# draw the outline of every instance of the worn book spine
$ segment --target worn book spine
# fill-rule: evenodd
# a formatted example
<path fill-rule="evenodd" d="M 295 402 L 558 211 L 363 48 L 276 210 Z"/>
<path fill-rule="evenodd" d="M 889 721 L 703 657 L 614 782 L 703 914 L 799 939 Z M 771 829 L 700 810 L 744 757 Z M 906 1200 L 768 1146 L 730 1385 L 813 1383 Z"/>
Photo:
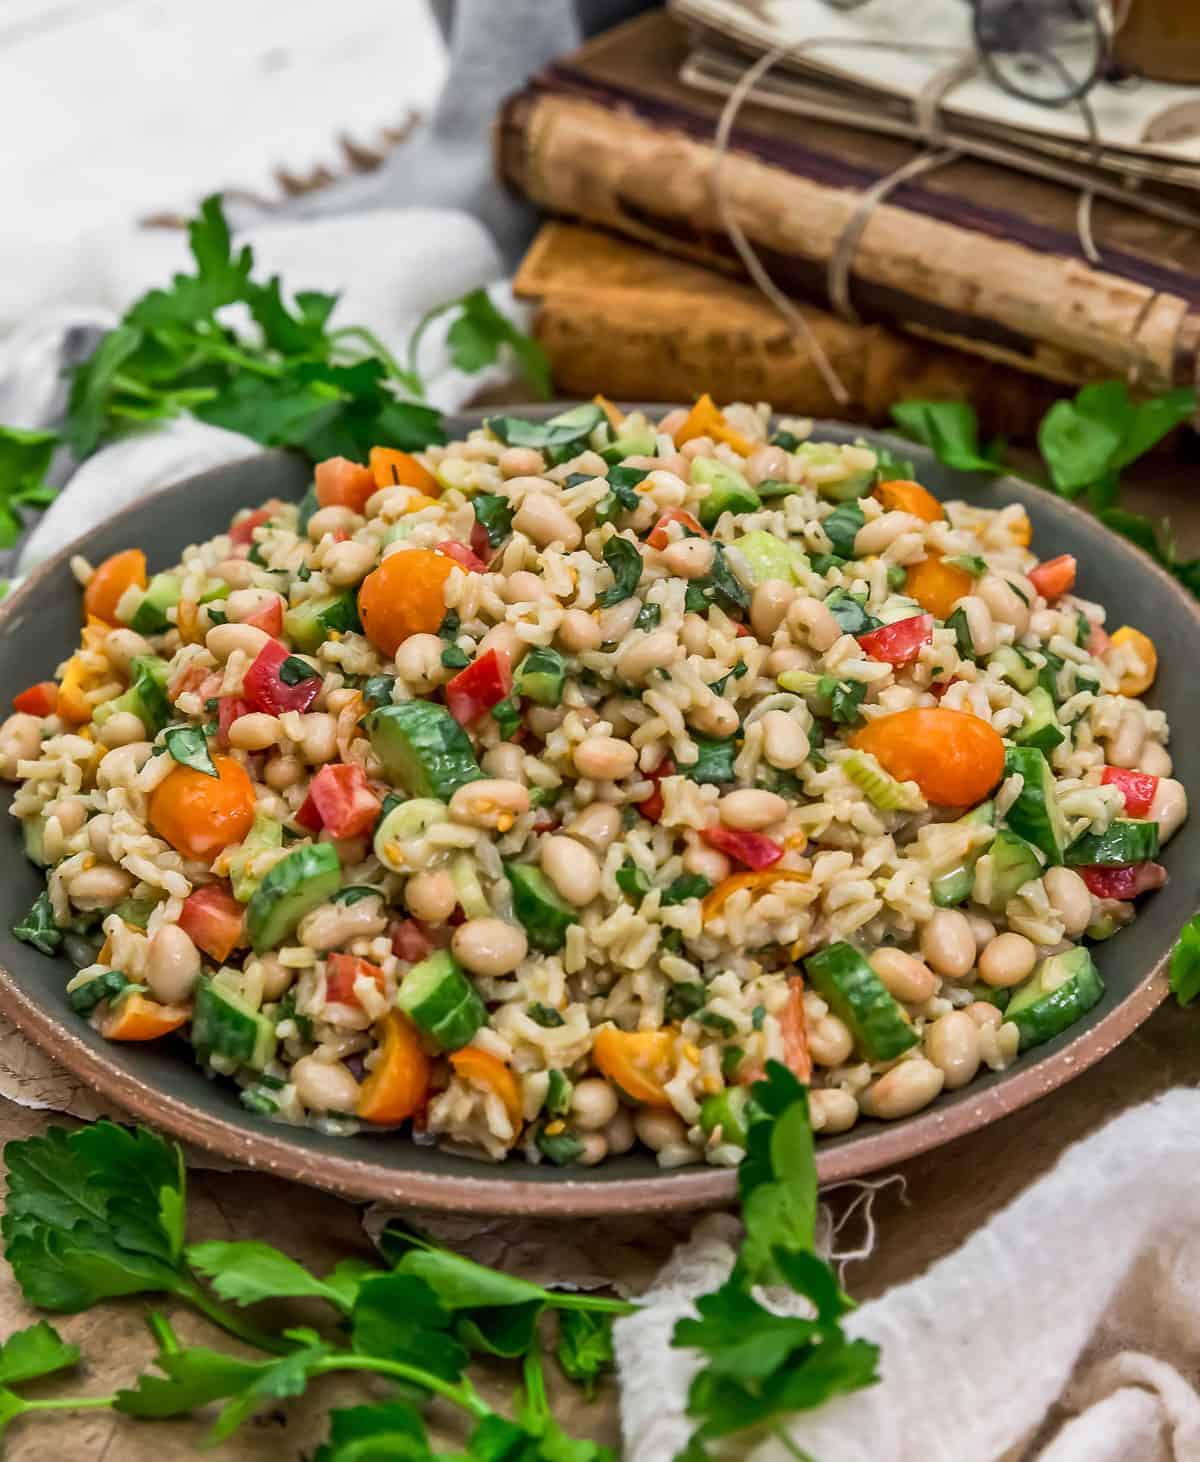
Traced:
<path fill-rule="evenodd" d="M 985 432 L 1028 440 L 1057 392 L 1050 383 L 1002 365 L 919 340 L 880 325 L 852 325 L 813 307 L 803 307 L 806 319 L 851 394 L 849 404 L 836 403 L 817 369 L 779 312 L 750 285 L 589 228 L 552 222 L 541 229 L 515 277 L 515 293 L 534 304 L 534 333 L 549 356 L 556 384 L 562 394 L 588 397 L 598 390 L 613 400 L 687 401 L 708 390 L 719 400 L 767 401 L 783 412 L 882 423 L 897 400 L 922 397 L 966 399 L 977 408 Z"/>
<path fill-rule="evenodd" d="M 992 361 L 1071 385 L 1114 375 L 1147 392 L 1196 381 L 1200 318 L 1184 297 L 1071 258 L 888 202 L 876 205 L 853 253 L 850 294 L 860 315 Z M 509 184 L 548 210 L 619 232 L 654 248 L 731 273 L 741 272 L 721 221 L 716 192 L 717 152 L 706 137 L 598 96 L 594 98 L 537 84 L 509 100 L 496 123 L 497 166 Z M 777 283 L 793 297 L 826 303 L 828 263 L 855 209 L 859 193 L 774 164 L 737 148 L 721 162 L 721 183 L 730 207 Z"/>

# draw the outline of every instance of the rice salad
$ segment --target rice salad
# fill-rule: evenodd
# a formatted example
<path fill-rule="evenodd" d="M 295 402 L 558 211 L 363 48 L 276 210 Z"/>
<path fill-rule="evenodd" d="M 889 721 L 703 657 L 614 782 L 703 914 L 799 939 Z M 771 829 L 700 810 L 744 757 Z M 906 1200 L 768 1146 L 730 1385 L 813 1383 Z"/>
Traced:
<path fill-rule="evenodd" d="M 1075 594 L 1075 559 L 1039 544 L 1019 503 L 994 511 L 938 500 L 901 464 L 866 446 L 810 441 L 811 424 L 705 398 L 656 421 L 597 400 L 542 422 L 501 414 L 449 445 L 322 462 L 302 503 L 268 501 L 151 577 L 137 547 L 94 566 L 76 558 L 85 618 L 79 649 L 49 679 L 24 691 L 0 731 L 0 774 L 17 784 L 12 809 L 47 887 L 15 932 L 44 953 L 70 956 L 69 1005 L 110 1041 L 188 1040 L 197 1061 L 265 1120 L 314 1124 L 335 1135 L 381 1129 L 485 1158 L 591 1165 L 642 1143 L 665 1166 L 741 1159 L 748 1087 L 776 1059 L 808 1083 L 815 1130 L 843 1134 L 861 1118 L 901 1119 L 1066 1029 L 1104 990 L 1087 947 L 1134 919 L 1136 898 L 1166 881 L 1157 852 L 1186 816 L 1186 791 L 1171 775 L 1166 716 L 1141 701 L 1156 675 L 1154 643 L 1135 626 L 1106 631 L 1104 607 Z"/>

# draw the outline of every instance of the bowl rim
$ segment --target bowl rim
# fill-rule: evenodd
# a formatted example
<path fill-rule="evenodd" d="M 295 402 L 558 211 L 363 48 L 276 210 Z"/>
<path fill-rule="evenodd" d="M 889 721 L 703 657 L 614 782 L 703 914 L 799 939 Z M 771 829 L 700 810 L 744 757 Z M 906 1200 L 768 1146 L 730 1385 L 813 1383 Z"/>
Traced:
<path fill-rule="evenodd" d="M 203 1110 L 132 1073 L 87 1044 L 21 988 L 0 963 L 0 1011 L 37 1046 L 119 1109 L 215 1157 L 356 1200 L 398 1202 L 447 1212 L 562 1217 L 697 1210 L 728 1204 L 736 1195 L 736 1170 L 700 1166 L 617 1181 L 564 1177 L 552 1183 L 528 1183 L 480 1163 L 480 1177 L 396 1169 L 359 1157 L 306 1149 L 288 1140 L 286 1128 L 252 1129 Z M 944 1109 L 937 1107 L 832 1148 L 817 1148 L 817 1177 L 822 1185 L 846 1181 L 893 1165 L 975 1131 L 1053 1091 L 1109 1053 L 1147 1019 L 1168 994 L 1165 954 L 1111 1011 L 1057 1051 L 981 1092 L 977 1100 Z M 36 600 L 42 583 L 84 551 L 93 534 L 124 519 L 135 520 L 148 504 L 165 497 L 202 491 L 206 479 L 265 456 L 296 458 L 284 449 L 261 449 L 159 488 L 90 528 L 36 568 L 0 605 L 0 636 L 7 634 L 11 621 Z M 1121 549 L 1162 582 L 1200 631 L 1200 602 L 1134 543 L 1120 539 Z M 932 460 L 931 451 L 894 434 L 821 418 L 813 422 L 813 434 L 863 432 L 897 452 Z M 1085 532 L 1112 534 L 1091 515 L 1069 501 L 1055 497 L 1055 509 Z M 570 403 L 492 407 L 543 416 Z M 479 421 L 484 411 L 447 413 L 449 425 Z M 1002 474 L 995 484 L 1042 491 L 1014 474 Z M 668 410 L 668 404 L 639 404 L 644 410 Z"/>

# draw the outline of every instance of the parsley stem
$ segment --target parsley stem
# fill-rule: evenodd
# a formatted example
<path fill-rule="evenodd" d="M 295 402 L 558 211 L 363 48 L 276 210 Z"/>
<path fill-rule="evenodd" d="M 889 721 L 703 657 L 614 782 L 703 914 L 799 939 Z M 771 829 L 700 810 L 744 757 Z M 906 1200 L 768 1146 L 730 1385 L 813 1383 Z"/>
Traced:
<path fill-rule="evenodd" d="M 771 1433 L 797 1462 L 814 1462 L 811 1454 L 801 1449 L 791 1438 L 781 1425 L 772 1429 Z"/>
<path fill-rule="evenodd" d="M 413 1383 L 469 1411 L 476 1419 L 481 1420 L 494 1414 L 491 1409 L 468 1380 L 464 1378 L 458 1383 L 449 1382 L 414 1366 L 377 1357 L 346 1352 L 328 1357 L 315 1363 L 309 1370 L 312 1375 L 344 1370 L 357 1370 L 375 1372 Z"/>
<path fill-rule="evenodd" d="M 389 374 L 415 396 L 424 398 L 424 389 L 420 378 L 415 371 L 405 369 L 374 332 L 363 326 L 345 326 L 329 333 L 329 339 L 334 342 L 344 339 L 357 339 L 367 346 L 386 366 Z"/>
<path fill-rule="evenodd" d="M 272 1354 L 281 1355 L 289 1353 L 295 1347 L 279 1337 L 258 1329 L 210 1297 L 200 1284 L 185 1274 L 171 1292 L 190 1303 L 216 1325 L 238 1338 L 259 1349 Z"/>
<path fill-rule="evenodd" d="M 552 1290 L 552 1307 L 560 1309 L 569 1309 L 627 1315 L 635 1313 L 640 1307 L 635 1303 L 620 1299 L 588 1294 L 581 1294 Z"/>
<path fill-rule="evenodd" d="M 22 1398 L 22 1412 L 77 1409 L 104 1409 L 114 1407 L 118 1397 L 114 1394 L 105 1396 L 89 1397 L 71 1397 L 30 1400 Z"/>

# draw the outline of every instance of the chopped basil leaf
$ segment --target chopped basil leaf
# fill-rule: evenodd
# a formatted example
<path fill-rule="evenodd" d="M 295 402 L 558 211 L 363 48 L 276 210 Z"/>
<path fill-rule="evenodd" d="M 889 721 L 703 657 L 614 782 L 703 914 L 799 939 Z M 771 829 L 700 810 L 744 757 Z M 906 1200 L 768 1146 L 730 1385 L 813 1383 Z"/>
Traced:
<path fill-rule="evenodd" d="M 758 1004 L 753 1008 L 751 1019 L 752 1028 L 757 1031 L 762 1030 L 766 1015 L 765 1005 Z"/>
<path fill-rule="evenodd" d="M 450 641 L 457 639 L 461 629 L 461 619 L 456 610 L 448 610 L 441 622 L 437 632 L 440 638 Z"/>
<path fill-rule="evenodd" d="M 491 712 L 496 721 L 502 740 L 510 740 L 520 726 L 520 713 L 518 704 L 514 697 L 510 696 L 494 706 Z"/>
<path fill-rule="evenodd" d="M 664 1013 L 668 1022 L 681 1022 L 701 1009 L 705 1002 L 707 992 L 703 984 L 696 982 L 686 982 L 672 985 L 665 998 Z"/>
<path fill-rule="evenodd" d="M 189 726 L 168 728 L 163 734 L 165 747 L 175 761 L 194 770 L 217 779 L 219 775 L 211 757 L 204 732 L 200 728 Z"/>
<path fill-rule="evenodd" d="M 362 687 L 362 694 L 364 702 L 369 708 L 374 708 L 391 703 L 395 677 L 381 674 L 369 677 Z"/>
<path fill-rule="evenodd" d="M 649 891 L 650 886 L 647 875 L 628 857 L 617 871 L 615 877 L 618 887 L 631 898 L 643 898 Z"/>
<path fill-rule="evenodd" d="M 603 609 L 618 604 L 633 596 L 641 579 L 643 564 L 640 552 L 632 542 L 619 536 L 614 536 L 604 545 L 603 556 L 614 577 L 614 585 L 599 595 L 597 602 Z"/>
<path fill-rule="evenodd" d="M 975 648 L 968 621 L 965 611 L 960 607 L 954 610 L 945 622 L 948 628 L 954 630 L 959 654 L 964 658 L 975 660 Z"/>
<path fill-rule="evenodd" d="M 111 1000 L 127 992 L 132 983 L 123 972 L 110 969 L 68 992 L 68 1003 L 77 1014 L 87 1016 L 104 1000 Z"/>
<path fill-rule="evenodd" d="M 441 654 L 441 663 L 445 668 L 458 670 L 466 668 L 471 662 L 470 657 L 458 646 L 453 644 L 448 646 Z"/>
<path fill-rule="evenodd" d="M 848 559 L 854 557 L 854 545 L 857 534 L 865 522 L 865 514 L 855 501 L 848 501 L 840 504 L 821 524 L 835 552 Z"/>
<path fill-rule="evenodd" d="M 321 678 L 316 670 L 299 657 L 289 655 L 280 665 L 278 671 L 279 678 L 282 683 L 289 686 L 294 686 L 308 680 Z"/>
<path fill-rule="evenodd" d="M 826 606 L 837 621 L 844 633 L 857 636 L 879 627 L 880 621 L 868 613 L 859 599 L 842 589 L 838 589 L 829 595 L 825 601 Z"/>
<path fill-rule="evenodd" d="M 643 630 L 650 630 L 658 626 L 661 620 L 661 607 L 657 604 L 645 604 L 639 613 L 635 623 L 635 628 Z"/>
<path fill-rule="evenodd" d="M 696 1018 L 699 1024 L 720 1034 L 727 1037 L 736 1034 L 737 1026 L 732 1020 L 715 1012 L 705 1010 L 697 1013 Z"/>
<path fill-rule="evenodd" d="M 661 903 L 663 907 L 676 905 L 694 898 L 703 898 L 711 891 L 712 883 L 702 875 L 685 874 L 675 878 L 662 894 Z"/>
<path fill-rule="evenodd" d="M 569 1110 L 574 1086 L 561 1070 L 552 1068 L 548 1073 L 549 1081 L 544 1106 L 546 1111 L 554 1115 L 563 1115 Z"/>
<path fill-rule="evenodd" d="M 63 936 L 55 921 L 48 891 L 44 890 L 34 902 L 27 914 L 11 929 L 15 937 L 31 945 L 46 955 L 54 955 L 62 944 Z"/>
<path fill-rule="evenodd" d="M 565 1166 L 574 1162 L 585 1151 L 582 1139 L 568 1128 L 558 1132 L 551 1133 L 546 1127 L 541 1127 L 535 1134 L 535 1143 L 539 1151 L 552 1162 L 560 1166 Z"/>
<path fill-rule="evenodd" d="M 540 1002 L 532 1002 L 527 1008 L 527 1013 L 534 1022 L 543 1028 L 552 1029 L 561 1027 L 566 1024 L 564 1017 L 556 1010 Z"/>
<path fill-rule="evenodd" d="M 329 901 L 333 903 L 348 906 L 372 896 L 383 896 L 380 888 L 368 885 L 348 885 L 335 892 Z"/>
<path fill-rule="evenodd" d="M 513 509 L 508 499 L 499 494 L 478 494 L 473 500 L 473 508 L 476 520 L 486 531 L 489 546 L 494 549 L 498 547 L 510 536 L 512 529 Z"/>
<path fill-rule="evenodd" d="M 734 762 L 737 750 L 736 738 L 716 739 L 694 735 L 693 740 L 698 752 L 697 762 L 683 771 L 688 779 L 697 783 L 718 785 L 735 781 Z"/>

